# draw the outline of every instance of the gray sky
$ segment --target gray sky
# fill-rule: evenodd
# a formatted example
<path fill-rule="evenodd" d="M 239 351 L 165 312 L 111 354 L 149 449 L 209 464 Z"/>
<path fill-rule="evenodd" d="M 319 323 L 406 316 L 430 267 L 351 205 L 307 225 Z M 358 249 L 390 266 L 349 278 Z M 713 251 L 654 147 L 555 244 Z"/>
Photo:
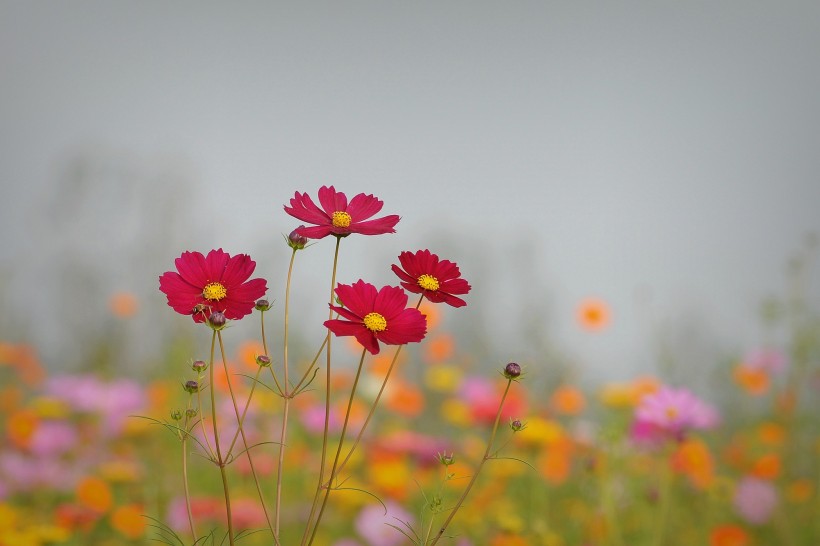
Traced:
<path fill-rule="evenodd" d="M 474 284 L 471 302 L 485 313 L 484 325 L 515 341 L 524 302 L 544 310 L 552 337 L 593 376 L 608 377 L 651 366 L 659 327 L 690 328 L 722 351 L 736 351 L 763 341 L 755 312 L 762 297 L 783 290 L 785 264 L 808 232 L 820 230 L 820 5 L 812 2 L 315 2 L 208 3 L 198 2 L 18 2 L 0 1 L 0 233 L 0 268 L 10 306 L 43 328 L 29 336 L 58 347 L 65 334 L 46 299 L 66 296 L 60 280 L 64 261 L 91 262 L 105 255 L 105 281 L 87 278 L 102 300 L 114 289 L 154 290 L 156 278 L 183 249 L 224 246 L 230 252 L 260 251 L 260 272 L 278 283 L 285 271 L 278 235 L 295 225 L 280 209 L 295 190 L 314 192 L 324 183 L 348 193 L 374 193 L 385 201 L 385 212 L 403 216 L 396 235 L 375 241 L 351 240 L 344 275 L 394 283 L 387 269 L 400 251 L 442 245 Z M 613 305 L 613 327 L 593 337 L 574 325 L 574 305 L 588 295 L 603 297 Z M 154 313 L 164 302 L 153 291 L 145 307 Z M 312 259 L 327 258 L 332 246 L 326 240 Z"/>

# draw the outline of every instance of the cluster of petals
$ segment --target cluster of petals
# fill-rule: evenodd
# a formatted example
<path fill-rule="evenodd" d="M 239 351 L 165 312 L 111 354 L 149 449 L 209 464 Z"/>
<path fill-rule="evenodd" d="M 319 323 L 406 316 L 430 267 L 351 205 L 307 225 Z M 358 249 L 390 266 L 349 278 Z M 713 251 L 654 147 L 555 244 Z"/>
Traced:
<path fill-rule="evenodd" d="M 425 316 L 415 308 L 407 308 L 408 295 L 399 287 L 385 286 L 378 290 L 373 285 L 360 280 L 351 285 L 339 284 L 335 291 L 343 307 L 330 306 L 341 318 L 324 321 L 324 325 L 337 336 L 354 336 L 361 345 L 372 354 L 379 354 L 379 342 L 390 345 L 400 345 L 412 342 L 419 342 L 425 337 L 427 328 Z"/>
<path fill-rule="evenodd" d="M 717 412 L 713 407 L 700 399 L 685 388 L 677 389 L 663 386 L 656 392 L 648 394 L 642 397 L 635 411 L 635 420 L 632 431 L 634 439 L 651 441 L 668 438 L 681 439 L 688 431 L 714 428 L 718 424 L 719 418 Z"/>
<path fill-rule="evenodd" d="M 424 295 L 425 298 L 434 303 L 446 303 L 454 307 L 461 307 L 466 305 L 466 301 L 456 296 L 466 294 L 470 291 L 471 287 L 465 279 L 461 278 L 460 270 L 456 264 L 448 260 L 440 260 L 438 256 L 425 249 L 413 253 L 408 251 L 402 252 L 399 256 L 400 265 L 392 265 L 393 272 L 399 277 L 401 285 L 410 292 Z"/>
<path fill-rule="evenodd" d="M 384 203 L 374 196 L 361 193 L 356 195 L 349 201 L 344 193 L 336 191 L 334 187 L 323 186 L 318 192 L 319 207 L 306 193 L 296 192 L 289 205 L 284 207 L 286 213 L 313 226 L 301 226 L 294 231 L 297 235 L 313 239 L 320 239 L 330 235 L 342 237 L 355 233 L 366 235 L 375 235 L 395 232 L 394 228 L 400 219 L 399 215 L 390 215 L 374 219 L 370 219 L 382 209 Z"/>
<path fill-rule="evenodd" d="M 221 249 L 212 250 L 205 256 L 199 252 L 184 252 L 175 262 L 177 271 L 166 272 L 159 277 L 160 290 L 166 294 L 169 306 L 179 313 L 192 316 L 195 322 L 204 322 L 213 312 L 220 311 L 229 319 L 239 319 L 251 313 L 257 299 L 263 297 L 267 289 L 266 281 L 261 278 L 249 279 L 255 269 L 256 264 L 247 254 L 230 255 Z"/>

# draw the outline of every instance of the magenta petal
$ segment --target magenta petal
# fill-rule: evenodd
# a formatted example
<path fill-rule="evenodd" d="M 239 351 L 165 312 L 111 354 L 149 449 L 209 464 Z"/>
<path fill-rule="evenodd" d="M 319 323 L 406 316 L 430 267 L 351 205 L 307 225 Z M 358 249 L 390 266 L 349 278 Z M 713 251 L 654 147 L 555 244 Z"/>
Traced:
<path fill-rule="evenodd" d="M 383 202 L 372 195 L 367 195 L 360 193 L 353 197 L 348 205 L 347 210 L 355 222 L 366 220 L 379 212 L 383 206 Z"/>
<path fill-rule="evenodd" d="M 231 257 L 227 263 L 222 278 L 223 283 L 227 288 L 239 285 L 245 282 L 251 275 L 255 269 L 256 263 L 246 254 L 239 254 Z"/>
<path fill-rule="evenodd" d="M 317 207 L 307 194 L 301 194 L 297 191 L 294 197 L 290 202 L 292 207 L 284 207 L 285 212 L 298 219 L 313 224 L 329 224 L 332 219 Z"/>
<path fill-rule="evenodd" d="M 352 312 L 361 317 L 363 317 L 374 310 L 374 302 L 377 296 L 377 292 L 375 286 L 360 280 L 352 285 L 338 285 L 336 289 L 336 293 L 339 297 L 340 301 Z"/>
<path fill-rule="evenodd" d="M 330 305 L 330 309 L 337 313 L 342 317 L 353 322 L 360 323 L 360 325 L 363 321 L 363 317 L 359 316 L 345 308 L 336 306 Z"/>
<path fill-rule="evenodd" d="M 205 257 L 200 252 L 184 252 L 180 257 L 175 260 L 175 265 L 179 273 L 185 281 L 197 287 L 203 288 L 210 279 L 209 278 L 206 266 Z"/>
<path fill-rule="evenodd" d="M 330 216 L 337 211 L 346 211 L 347 205 L 347 199 L 344 193 L 340 192 L 337 192 L 333 186 L 328 187 L 324 186 L 318 190 L 318 194 L 319 202 L 326 213 Z"/>
<path fill-rule="evenodd" d="M 379 291 L 374 302 L 374 310 L 380 313 L 387 319 L 394 317 L 401 313 L 407 305 L 408 298 L 404 290 L 398 287 L 388 286 L 384 286 Z"/>
<path fill-rule="evenodd" d="M 222 281 L 224 272 L 230 256 L 220 248 L 220 249 L 211 250 L 205 258 L 206 266 L 206 271 L 209 277 L 208 281 Z"/>
<path fill-rule="evenodd" d="M 366 235 L 375 235 L 389 233 L 395 233 L 394 226 L 399 222 L 400 218 L 398 215 L 391 215 L 382 218 L 351 224 L 349 231 Z"/>
<path fill-rule="evenodd" d="M 328 225 L 324 225 L 305 227 L 300 227 L 295 230 L 298 235 L 313 239 L 320 239 L 326 237 L 335 231 L 330 224 L 328 219 Z"/>

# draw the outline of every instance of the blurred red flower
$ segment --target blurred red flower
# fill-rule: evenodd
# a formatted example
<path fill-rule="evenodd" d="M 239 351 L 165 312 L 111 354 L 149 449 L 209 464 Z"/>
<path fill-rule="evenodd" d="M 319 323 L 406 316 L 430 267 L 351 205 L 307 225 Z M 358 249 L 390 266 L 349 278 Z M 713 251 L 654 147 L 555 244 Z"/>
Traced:
<path fill-rule="evenodd" d="M 325 321 L 324 325 L 338 336 L 353 336 L 372 354 L 379 354 L 379 342 L 392 345 L 400 345 L 410 342 L 420 342 L 426 334 L 426 321 L 421 312 L 413 308 L 406 308 L 408 297 L 400 287 L 386 286 L 377 291 L 374 285 L 359 280 L 352 285 L 339 284 L 335 291 L 344 307 L 329 306 L 346 320 L 336 319 Z"/>
<path fill-rule="evenodd" d="M 298 219 L 316 225 L 309 227 L 302 226 L 294 230 L 296 234 L 313 239 L 320 239 L 332 234 L 338 237 L 344 237 L 352 233 L 359 233 L 365 235 L 375 235 L 395 232 L 394 228 L 400 218 L 397 214 L 375 219 L 367 220 L 382 210 L 383 202 L 372 195 L 358 194 L 351 199 L 349 203 L 345 194 L 335 190 L 333 186 L 324 186 L 318 190 L 318 197 L 321 208 L 316 205 L 306 193 L 296 192 L 290 203 L 290 207 L 284 206 L 285 212 Z"/>
<path fill-rule="evenodd" d="M 393 264 L 391 269 L 401 280 L 401 285 L 407 290 L 414 293 L 423 294 L 429 301 L 437 303 L 446 303 L 454 307 L 460 307 L 466 305 L 465 301 L 455 295 L 467 294 L 471 287 L 465 279 L 461 278 L 460 270 L 456 264 L 448 260 L 440 260 L 438 256 L 425 249 L 413 253 L 406 251 L 399 255 L 400 266 Z"/>
<path fill-rule="evenodd" d="M 220 249 L 212 250 L 205 256 L 198 252 L 185 252 L 174 261 L 178 272 L 169 271 L 159 277 L 161 291 L 166 294 L 169 306 L 179 313 L 192 316 L 195 322 L 204 322 L 214 311 L 220 311 L 229 319 L 239 319 L 252 312 L 256 301 L 264 295 L 267 289 L 266 280 L 259 278 L 248 280 L 255 268 L 256 263 L 246 254 L 231 256 Z"/>

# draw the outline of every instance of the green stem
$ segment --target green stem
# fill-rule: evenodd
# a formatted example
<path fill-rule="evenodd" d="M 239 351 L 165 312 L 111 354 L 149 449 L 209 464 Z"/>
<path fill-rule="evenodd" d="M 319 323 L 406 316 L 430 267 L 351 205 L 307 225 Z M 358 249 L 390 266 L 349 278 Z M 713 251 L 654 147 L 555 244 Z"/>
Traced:
<path fill-rule="evenodd" d="M 492 447 L 497 431 L 503 406 L 513 380 L 508 379 L 504 392 L 500 401 L 492 431 L 484 454 L 479 464 L 470 481 L 456 504 L 439 530 L 436 536 L 430 546 L 435 546 L 443 535 L 446 529 L 463 503 L 477 479 L 479 474 L 487 460 L 489 460 Z"/>
<path fill-rule="evenodd" d="M 221 335 L 221 331 L 217 330 L 217 335 L 229 392 L 237 420 L 239 434 L 241 435 L 246 456 L 247 456 L 252 475 L 264 514 L 270 530 L 273 536 L 274 530 L 261 489 L 261 487 L 255 469 L 253 461 L 244 430 L 242 419 L 239 412 L 231 382 L 226 360 L 223 340 Z M 225 459 L 230 460 L 230 449 Z M 276 540 L 277 545 L 279 540 Z"/>
<path fill-rule="evenodd" d="M 325 416 L 318 484 L 316 490 L 307 521 L 301 544 L 304 546 L 311 528 L 312 521 L 324 482 L 324 470 L 327 453 L 328 435 L 328 431 L 330 416 L 331 380 L 331 338 L 329 328 L 326 338 L 326 386 L 325 409 Z M 334 295 L 340 243 L 341 237 L 337 236 L 334 255 L 329 302 L 329 306 L 334 303 Z M 333 316 L 333 309 L 329 310 L 329 321 Z"/>
<path fill-rule="evenodd" d="M 187 462 L 187 440 L 189 432 L 188 427 L 188 417 L 186 411 L 185 427 L 185 432 L 182 436 L 182 468 L 184 491 L 185 500 L 190 529 L 194 542 L 194 543 L 198 542 L 197 534 L 196 534 L 192 512 L 190 498 Z M 189 402 L 189 409 L 190 407 L 190 400 Z"/>
<path fill-rule="evenodd" d="M 275 537 L 279 537 L 280 529 L 282 484 L 282 480 L 289 413 L 289 408 L 291 397 L 288 390 L 289 384 L 288 348 L 289 330 L 289 308 L 292 273 L 296 254 L 296 250 L 294 247 L 289 265 L 286 284 L 284 312 L 283 364 L 285 389 L 283 403 L 284 403 L 281 432 L 280 436 L 276 485 L 275 514 L 274 518 L 275 522 L 274 533 Z"/>
<path fill-rule="evenodd" d="M 666 529 L 671 505 L 671 498 L 672 474 L 670 458 L 667 454 L 662 461 L 663 464 L 661 469 L 659 495 L 660 508 L 660 513 L 656 521 L 652 544 L 655 546 L 660 546 L 665 543 L 663 540 L 666 533 Z"/>
<path fill-rule="evenodd" d="M 308 545 L 312 544 L 324 512 L 334 480 L 338 472 L 337 468 L 347 428 L 349 423 L 349 419 L 355 394 L 363 366 L 364 359 L 366 354 L 366 349 L 362 349 L 362 353 L 353 384 L 351 390 L 349 399 L 336 452 L 321 507 L 317 516 L 311 536 Z"/>
<path fill-rule="evenodd" d="M 354 443 L 345 457 L 339 468 L 339 473 L 344 468 L 360 442 L 365 430 L 369 424 L 374 414 L 392 372 L 397 362 L 400 353 L 404 345 L 398 345 L 395 352 L 376 397 L 360 430 L 355 439 Z M 425 296 L 421 295 L 415 307 L 418 310 Z"/>
<path fill-rule="evenodd" d="M 217 337 L 217 331 L 213 332 L 211 347 L 209 367 L 210 393 L 212 421 L 214 440 L 217 456 L 217 463 L 220 469 L 220 473 L 223 487 L 223 492 L 225 500 L 229 543 L 232 546 L 235 544 L 234 539 L 230 495 L 225 468 L 225 463 L 222 456 L 219 440 L 216 410 L 214 382 L 214 361 L 215 345 Z"/>

